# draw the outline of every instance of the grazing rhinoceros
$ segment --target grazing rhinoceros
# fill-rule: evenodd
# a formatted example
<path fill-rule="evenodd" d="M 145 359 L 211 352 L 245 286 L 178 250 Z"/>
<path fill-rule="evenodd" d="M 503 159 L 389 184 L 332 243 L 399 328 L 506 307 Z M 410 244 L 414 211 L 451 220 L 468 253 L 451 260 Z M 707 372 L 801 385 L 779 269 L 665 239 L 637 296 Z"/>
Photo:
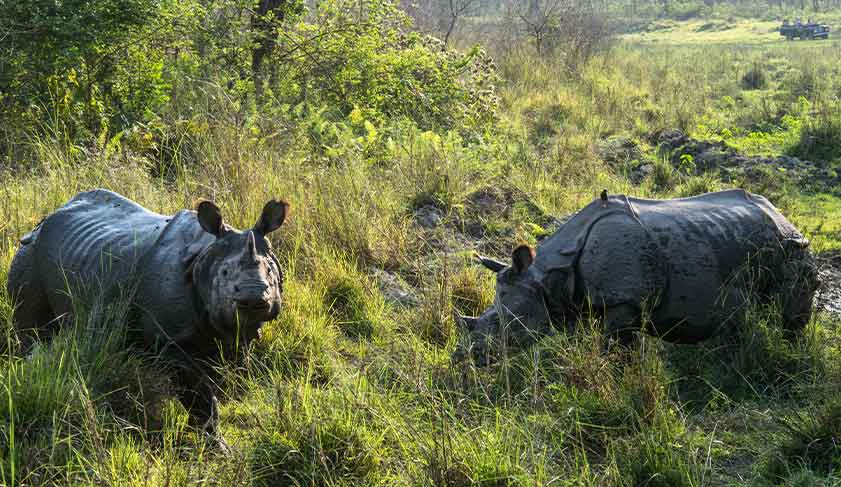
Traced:
<path fill-rule="evenodd" d="M 646 332 L 671 342 L 693 343 L 712 337 L 733 321 L 752 297 L 761 300 L 778 299 L 788 329 L 801 329 L 808 321 L 817 281 L 816 267 L 806 240 L 767 199 L 741 190 L 728 190 L 683 199 L 651 200 L 604 194 L 577 213 L 534 251 L 525 245 L 514 249 L 511 266 L 480 256 L 481 263 L 497 274 L 495 305 L 479 317 L 458 317 L 461 326 L 471 334 L 475 362 L 487 364 L 490 339 L 505 330 L 508 344 L 518 347 L 527 346 L 541 336 L 553 333 L 553 327 L 572 323 L 589 308 L 601 315 L 606 332 L 626 344 L 645 321 Z M 459 348 L 453 357 L 460 360 L 467 352 Z"/>
<path fill-rule="evenodd" d="M 255 226 L 247 231 L 238 231 L 224 224 L 219 208 L 209 201 L 200 202 L 196 211 L 183 210 L 171 217 L 154 213 L 111 191 L 99 189 L 78 194 L 66 204 L 45 218 L 33 231 L 22 238 L 8 275 L 8 291 L 17 304 L 14 314 L 16 326 L 24 338 L 36 332 L 48 334 L 62 318 L 73 311 L 73 294 L 132 292 L 133 315 L 147 345 L 184 365 L 179 378 L 185 389 L 182 399 L 195 422 L 214 430 L 216 417 L 213 374 L 205 362 L 220 356 L 233 357 L 257 335 L 261 324 L 276 317 L 281 307 L 282 272 L 265 236 L 282 225 L 288 210 L 288 203 L 273 200 L 268 202 Z"/>

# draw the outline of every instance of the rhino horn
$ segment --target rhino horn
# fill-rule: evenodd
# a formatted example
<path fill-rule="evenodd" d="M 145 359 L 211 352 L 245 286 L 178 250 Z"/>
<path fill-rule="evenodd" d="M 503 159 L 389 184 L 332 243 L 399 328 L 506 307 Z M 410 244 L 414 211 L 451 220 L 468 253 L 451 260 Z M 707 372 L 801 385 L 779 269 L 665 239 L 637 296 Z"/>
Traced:
<path fill-rule="evenodd" d="M 250 258 L 252 262 L 257 262 L 257 253 L 255 236 L 253 230 L 248 233 L 248 253 Z"/>
<path fill-rule="evenodd" d="M 496 273 L 500 272 L 502 270 L 506 267 L 506 264 L 496 260 L 476 254 L 476 258 L 479 262 L 481 264 L 488 269 Z"/>

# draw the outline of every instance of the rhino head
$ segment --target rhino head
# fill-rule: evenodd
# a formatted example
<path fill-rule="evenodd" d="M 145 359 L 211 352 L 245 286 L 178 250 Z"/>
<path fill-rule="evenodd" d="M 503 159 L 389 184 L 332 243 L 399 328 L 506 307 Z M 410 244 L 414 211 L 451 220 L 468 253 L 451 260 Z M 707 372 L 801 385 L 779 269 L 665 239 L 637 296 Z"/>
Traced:
<path fill-rule="evenodd" d="M 192 280 L 210 324 L 222 337 L 246 343 L 257 337 L 260 325 L 275 318 L 280 312 L 283 275 L 278 262 L 265 236 L 282 226 L 290 206 L 283 201 L 271 200 L 264 207 L 261 215 L 254 227 L 244 231 L 235 230 L 224 224 L 219 207 L 208 201 L 202 201 L 197 208 L 197 219 L 203 230 L 215 236 L 215 240 L 196 257 L 188 270 L 188 279 Z"/>
<path fill-rule="evenodd" d="M 540 337 L 553 334 L 554 330 L 551 324 L 551 314 L 547 306 L 547 296 L 544 276 L 532 266 L 535 256 L 534 250 L 526 245 L 521 245 L 513 251 L 511 265 L 484 257 L 478 257 L 480 263 L 490 270 L 496 273 L 495 303 L 479 317 L 456 316 L 456 321 L 460 328 L 469 335 L 470 349 L 475 363 L 480 366 L 487 365 L 493 349 L 501 344 L 508 348 L 519 349 L 524 348 L 537 341 Z M 453 355 L 453 359 L 457 361 L 466 357 L 468 351 L 460 347 Z"/>

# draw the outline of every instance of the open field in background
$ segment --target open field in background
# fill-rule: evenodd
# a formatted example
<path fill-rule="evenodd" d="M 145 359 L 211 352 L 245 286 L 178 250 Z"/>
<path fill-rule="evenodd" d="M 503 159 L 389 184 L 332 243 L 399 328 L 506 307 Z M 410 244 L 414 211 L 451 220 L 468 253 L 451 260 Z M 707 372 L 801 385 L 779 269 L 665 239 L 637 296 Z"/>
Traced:
<path fill-rule="evenodd" d="M 776 23 L 745 20 L 725 31 L 717 20 L 666 23 L 644 34 L 631 34 L 574 73 L 523 48 L 503 46 L 495 51 L 499 119 L 482 135 L 413 127 L 355 109 L 336 122 L 327 112 L 263 113 L 252 126 L 241 122 L 234 104 L 208 93 L 173 130 L 177 157 L 166 160 L 132 149 L 131 133 L 88 147 L 48 124 L 3 133 L 26 158 L 0 173 L 0 277 L 3 283 L 19 237 L 78 191 L 106 186 L 162 214 L 193 206 L 199 198 L 213 198 L 233 227 L 250 227 L 269 196 L 292 202 L 291 220 L 271 238 L 286 275 L 283 313 L 266 327 L 245 364 L 223 366 L 222 430 L 235 452 L 224 457 L 186 427 L 165 363 L 125 352 L 121 303 L 99 321 L 85 321 L 84 302 L 76 326 L 26 357 L 14 354 L 10 297 L 0 290 L 0 315 L 9 349 L 0 360 L 0 485 L 202 485 L 671 486 L 841 486 L 841 329 L 838 316 L 820 311 L 801 337 L 782 337 L 773 309 L 754 309 L 743 328 L 699 346 L 676 346 L 645 337 L 630 351 L 605 353 L 595 321 L 582 323 L 578 334 L 548 338 L 526 352 L 506 354 L 487 370 L 449 362 L 459 337 L 452 311 L 474 314 L 493 300 L 493 279 L 470 261 L 475 249 L 504 260 L 517 242 L 535 243 L 602 190 L 658 198 L 688 196 L 736 185 L 766 195 L 807 234 L 828 269 L 841 246 L 841 205 L 834 172 L 841 163 L 841 45 L 836 42 L 783 42 L 771 29 Z M 800 162 L 787 169 L 773 162 L 751 171 L 714 166 L 705 172 L 699 141 L 748 157 L 787 157 L 823 163 L 820 175 L 799 178 Z M 661 134 L 679 129 L 688 143 L 664 151 Z"/>
<path fill-rule="evenodd" d="M 667 44 L 677 45 L 686 44 L 699 44 L 734 43 L 749 45 L 777 43 L 784 43 L 785 39 L 779 35 L 779 21 L 733 20 L 722 20 L 695 20 L 683 22 L 672 20 L 655 21 L 649 24 L 644 31 L 624 35 L 623 39 L 632 42 Z"/>

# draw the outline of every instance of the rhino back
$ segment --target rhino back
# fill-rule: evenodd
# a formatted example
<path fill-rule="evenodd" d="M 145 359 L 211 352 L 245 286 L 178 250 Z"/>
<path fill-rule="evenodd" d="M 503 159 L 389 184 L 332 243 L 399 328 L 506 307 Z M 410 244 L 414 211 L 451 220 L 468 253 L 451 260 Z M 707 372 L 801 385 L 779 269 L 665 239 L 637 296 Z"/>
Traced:
<path fill-rule="evenodd" d="M 695 197 L 669 200 L 655 200 L 629 199 L 644 227 L 651 233 L 661 247 L 673 270 L 678 276 L 691 275 L 696 280 L 703 274 L 715 276 L 722 281 L 728 279 L 734 271 L 743 266 L 750 255 L 761 249 L 776 245 L 781 239 L 790 238 L 796 230 L 773 208 L 776 218 L 770 218 L 768 209 L 761 207 L 752 196 L 741 190 L 730 190 Z M 781 227 L 782 222 L 788 226 Z"/>
<path fill-rule="evenodd" d="M 135 300 L 140 313 L 139 317 L 147 342 L 173 342 L 181 344 L 195 342 L 196 335 L 201 333 L 204 319 L 203 311 L 195 293 L 190 273 L 190 264 L 204 249 L 211 245 L 215 238 L 203 230 L 197 220 L 195 211 L 183 210 L 172 218 L 153 246 L 148 250 L 138 266 L 142 272 Z"/>
<path fill-rule="evenodd" d="M 735 274 L 744 268 L 759 249 L 778 249 L 780 240 L 792 240 L 801 245 L 808 244 L 800 233 L 764 197 L 751 195 L 742 190 L 730 190 L 693 197 L 667 200 L 652 200 L 613 195 L 605 202 L 597 200 L 583 208 L 537 249 L 535 265 L 545 276 L 557 271 L 574 272 L 576 295 L 589 297 L 599 304 L 610 306 L 624 303 L 638 305 L 653 294 L 657 294 L 657 321 L 676 324 L 677 340 L 709 336 L 741 299 L 730 285 Z"/>
<path fill-rule="evenodd" d="M 47 292 L 50 304 L 55 314 L 69 313 L 72 304 L 66 293 L 69 287 L 71 292 L 87 290 L 89 286 L 108 286 L 125 282 L 132 276 L 138 261 L 154 243 L 167 223 L 167 217 L 154 213 L 115 193 L 105 190 L 95 190 L 79 194 L 43 221 L 38 232 L 36 246 L 36 258 L 42 285 Z"/>
<path fill-rule="evenodd" d="M 708 336 L 733 314 L 734 309 L 744 304 L 744 294 L 739 287 L 741 279 L 750 278 L 753 271 L 749 264 L 754 263 L 760 250 L 780 248 L 779 241 L 799 234 L 773 206 L 764 208 L 750 195 L 740 190 L 732 190 L 690 198 L 658 201 L 644 200 L 631 200 L 640 220 L 658 244 L 668 265 L 669 284 L 658 311 L 660 322 L 674 322 L 678 328 L 673 333 L 684 338 Z"/>

